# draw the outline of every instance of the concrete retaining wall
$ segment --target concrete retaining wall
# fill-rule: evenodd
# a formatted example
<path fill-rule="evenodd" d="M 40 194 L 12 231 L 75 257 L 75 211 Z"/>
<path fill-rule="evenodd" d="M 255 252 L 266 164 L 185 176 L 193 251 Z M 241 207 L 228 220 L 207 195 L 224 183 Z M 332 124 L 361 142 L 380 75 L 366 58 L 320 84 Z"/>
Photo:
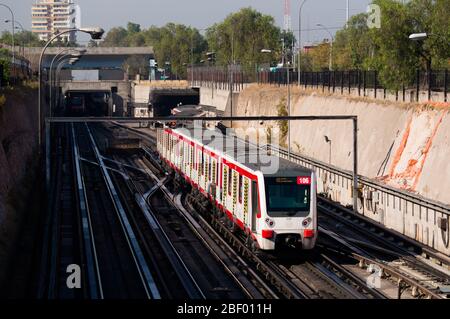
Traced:
<path fill-rule="evenodd" d="M 212 106 L 216 107 L 218 111 L 225 112 L 230 103 L 230 90 L 225 90 L 217 89 L 213 87 L 200 87 L 200 104 L 203 105 Z"/>

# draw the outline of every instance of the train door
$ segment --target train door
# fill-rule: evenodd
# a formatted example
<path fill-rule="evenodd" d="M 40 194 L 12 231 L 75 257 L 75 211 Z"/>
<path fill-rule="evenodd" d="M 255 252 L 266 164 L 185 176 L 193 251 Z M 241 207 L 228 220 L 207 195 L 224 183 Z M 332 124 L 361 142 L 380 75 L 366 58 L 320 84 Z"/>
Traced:
<path fill-rule="evenodd" d="M 251 228 L 253 233 L 257 233 L 257 219 L 260 212 L 258 197 L 258 185 L 256 181 L 252 181 L 252 190 L 251 194 L 252 210 L 252 223 Z"/>

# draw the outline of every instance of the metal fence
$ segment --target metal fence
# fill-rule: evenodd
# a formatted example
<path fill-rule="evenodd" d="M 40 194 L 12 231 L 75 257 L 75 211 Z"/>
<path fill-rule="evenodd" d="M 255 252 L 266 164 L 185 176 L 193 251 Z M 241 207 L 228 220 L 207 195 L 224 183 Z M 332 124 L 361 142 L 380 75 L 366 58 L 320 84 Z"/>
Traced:
<path fill-rule="evenodd" d="M 394 94 L 396 100 L 409 101 L 413 100 L 418 101 L 420 92 L 427 92 L 428 100 L 431 100 L 433 93 L 441 93 L 445 102 L 448 102 L 448 87 L 449 81 L 448 70 L 434 70 L 429 73 L 417 70 L 415 80 L 407 85 L 402 86 L 400 90 L 393 91 L 385 89 L 380 83 L 379 76 L 377 71 L 371 71 L 352 70 L 344 71 L 301 72 L 301 77 L 300 84 L 306 88 L 314 88 L 329 92 L 345 94 L 353 92 L 360 96 L 366 96 L 373 91 L 374 98 L 386 98 L 388 93 Z M 196 67 L 188 69 L 188 80 L 195 86 L 199 86 L 214 87 L 218 89 L 229 89 L 232 84 L 234 91 L 241 91 L 245 86 L 245 84 L 254 83 L 277 85 L 287 85 L 288 83 L 298 85 L 299 76 L 297 70 L 278 69 L 274 72 L 268 71 L 253 72 L 244 72 L 240 66 L 228 67 L 207 66 L 209 67 Z"/>
<path fill-rule="evenodd" d="M 254 83 L 255 81 L 255 74 L 243 71 L 240 66 L 231 66 L 227 67 L 200 67 L 188 68 L 187 76 L 189 81 L 193 86 L 204 87 L 212 87 L 217 89 L 228 90 L 232 88 L 234 92 L 238 92 L 244 89 L 245 84 Z"/>

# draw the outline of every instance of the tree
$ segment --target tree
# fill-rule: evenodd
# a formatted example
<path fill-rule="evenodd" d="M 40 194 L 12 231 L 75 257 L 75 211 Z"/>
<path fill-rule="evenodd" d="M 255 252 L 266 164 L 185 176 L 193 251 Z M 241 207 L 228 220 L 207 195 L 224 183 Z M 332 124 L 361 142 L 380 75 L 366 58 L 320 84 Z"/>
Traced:
<path fill-rule="evenodd" d="M 125 47 L 129 45 L 128 37 L 128 33 L 127 30 L 122 27 L 118 27 L 116 28 L 112 28 L 107 34 L 104 40 L 101 45 L 101 46 L 108 47 L 118 47 L 125 46 Z"/>
<path fill-rule="evenodd" d="M 367 14 L 360 14 L 354 16 L 350 19 L 347 27 L 337 32 L 334 43 L 333 51 L 333 56 L 335 63 L 336 69 L 340 70 L 359 69 L 367 68 L 370 63 L 369 60 L 374 49 L 367 24 Z"/>
<path fill-rule="evenodd" d="M 310 53 L 308 53 L 311 59 L 311 66 L 310 64 L 311 71 L 320 71 L 329 70 L 330 52 L 330 43 L 328 42 L 324 42 L 314 47 L 316 48 L 312 49 Z"/>
<path fill-rule="evenodd" d="M 248 70 L 254 70 L 256 64 L 264 63 L 268 58 L 265 54 L 260 52 L 263 49 L 269 49 L 273 52 L 271 57 L 272 59 L 276 56 L 281 57 L 281 31 L 275 24 L 273 16 L 264 15 L 251 8 L 245 8 L 237 12 L 230 15 L 222 22 L 214 25 L 208 29 L 206 34 L 209 50 L 216 52 L 217 63 L 224 65 L 232 63 L 238 63 Z"/>
<path fill-rule="evenodd" d="M 207 43 L 197 29 L 185 26 L 180 24 L 169 23 L 161 28 L 151 27 L 144 32 L 145 42 L 147 46 L 153 46 L 155 51 L 155 55 L 161 66 L 168 62 L 170 63 L 172 73 L 176 75 L 177 78 L 182 78 L 186 76 L 187 66 L 192 63 L 198 63 L 207 49 Z"/>
<path fill-rule="evenodd" d="M 29 31 L 23 31 L 25 32 L 21 32 L 15 33 L 15 44 L 17 45 L 21 45 L 33 47 L 34 46 L 39 47 L 44 45 L 45 43 L 42 41 L 40 41 L 37 35 Z M 0 38 L 0 42 L 4 44 L 11 45 L 12 45 L 12 34 L 8 31 L 3 31 L 2 34 Z"/>
<path fill-rule="evenodd" d="M 147 29 L 142 30 L 139 24 L 129 22 L 126 29 L 121 27 L 111 29 L 101 46 L 135 46 L 139 47 L 146 46 L 150 46 L 154 48 L 156 58 L 161 66 L 168 62 L 170 63 L 172 72 L 179 78 L 186 77 L 186 66 L 190 64 L 192 59 L 191 52 L 193 49 L 193 62 L 197 64 L 207 49 L 207 44 L 203 37 L 198 30 L 184 25 L 171 23 L 161 27 L 152 26 Z M 135 65 L 143 62 L 132 61 L 126 65 L 133 71 L 136 70 Z M 143 69 L 141 64 L 141 70 Z"/>
<path fill-rule="evenodd" d="M 138 74 L 142 75 L 144 78 L 148 78 L 149 74 L 149 62 L 144 57 L 138 56 L 132 56 L 128 58 L 127 58 L 122 67 L 128 74 L 129 76 L 134 77 Z"/>
<path fill-rule="evenodd" d="M 128 22 L 127 26 L 127 30 L 128 34 L 138 33 L 141 32 L 141 28 L 140 24 L 137 24 L 132 22 Z"/>

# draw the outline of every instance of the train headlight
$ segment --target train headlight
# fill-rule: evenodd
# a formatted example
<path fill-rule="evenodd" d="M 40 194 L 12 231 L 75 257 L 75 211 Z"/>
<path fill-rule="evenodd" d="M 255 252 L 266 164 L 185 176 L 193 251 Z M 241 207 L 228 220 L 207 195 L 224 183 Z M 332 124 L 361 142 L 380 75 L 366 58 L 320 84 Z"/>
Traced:
<path fill-rule="evenodd" d="M 305 219 L 302 223 L 303 227 L 307 227 L 311 222 L 312 220 L 313 219 L 309 217 Z"/>

